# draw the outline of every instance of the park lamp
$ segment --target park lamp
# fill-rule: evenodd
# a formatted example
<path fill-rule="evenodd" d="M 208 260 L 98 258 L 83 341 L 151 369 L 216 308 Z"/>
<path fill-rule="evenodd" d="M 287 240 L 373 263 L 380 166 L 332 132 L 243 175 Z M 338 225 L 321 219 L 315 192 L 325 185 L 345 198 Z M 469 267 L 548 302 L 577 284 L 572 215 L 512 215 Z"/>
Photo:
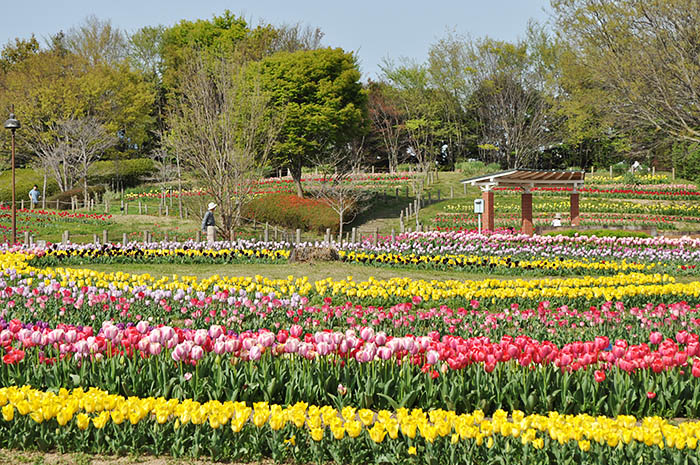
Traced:
<path fill-rule="evenodd" d="M 15 176 L 15 131 L 21 127 L 20 122 L 15 118 L 14 111 L 14 105 L 9 118 L 4 124 L 4 128 L 11 131 L 11 159 L 12 179 L 11 183 L 12 201 L 12 245 L 16 244 L 16 199 Z"/>

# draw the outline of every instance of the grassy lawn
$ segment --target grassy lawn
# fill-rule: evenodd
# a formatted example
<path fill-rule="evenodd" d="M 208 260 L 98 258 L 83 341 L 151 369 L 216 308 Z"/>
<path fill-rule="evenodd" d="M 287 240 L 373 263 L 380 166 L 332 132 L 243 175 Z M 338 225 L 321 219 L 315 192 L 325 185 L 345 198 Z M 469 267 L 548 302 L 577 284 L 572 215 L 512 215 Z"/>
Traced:
<path fill-rule="evenodd" d="M 134 464 L 149 465 L 212 465 L 216 463 L 222 463 L 206 459 L 176 458 L 165 456 L 156 457 L 142 454 L 122 456 L 96 455 L 81 453 L 70 453 L 23 451 L 0 449 L 0 461 L 6 465 L 130 465 Z M 250 462 L 264 465 L 270 465 L 274 463 L 270 459 L 257 462 Z M 237 463 L 226 462 L 230 465 L 242 465 Z"/>
<path fill-rule="evenodd" d="M 118 271 L 140 274 L 147 273 L 155 277 L 161 276 L 180 275 L 195 276 L 199 278 L 203 278 L 215 275 L 224 276 L 250 276 L 261 275 L 267 278 L 286 278 L 290 275 L 297 277 L 307 276 L 311 280 L 320 280 L 330 277 L 337 280 L 344 279 L 351 275 L 355 281 L 366 280 L 371 277 L 378 279 L 389 279 L 395 277 L 408 277 L 413 279 L 434 280 L 447 280 L 451 279 L 466 280 L 491 278 L 502 279 L 512 279 L 516 277 L 512 275 L 490 275 L 457 271 L 412 270 L 408 269 L 373 267 L 363 265 L 338 262 L 324 262 L 320 263 L 270 264 L 232 264 L 210 265 L 156 264 L 100 264 L 76 265 L 71 267 L 84 268 L 105 272 Z"/>
<path fill-rule="evenodd" d="M 388 268 L 338 262 L 322 262 L 318 263 L 268 264 L 231 264 L 211 265 L 189 264 L 105 264 L 71 265 L 72 268 L 82 268 L 105 272 L 121 271 L 136 274 L 148 274 L 154 277 L 177 275 L 182 276 L 194 276 L 201 279 L 215 275 L 224 276 L 252 276 L 259 275 L 273 279 L 285 279 L 290 275 L 297 277 L 307 277 L 313 281 L 330 277 L 336 280 L 345 279 L 351 275 L 355 281 L 364 281 L 371 277 L 377 279 L 388 279 L 396 277 L 407 277 L 412 279 L 433 280 L 473 280 L 496 279 L 506 280 L 515 279 L 537 279 L 545 277 L 558 278 L 563 277 L 558 275 L 545 276 L 541 275 L 495 274 L 454 271 L 422 270 L 403 268 Z M 679 282 L 690 282 L 698 279 L 686 276 L 680 276 L 675 279 Z M 568 275 L 564 277 L 582 277 L 579 275 Z"/>

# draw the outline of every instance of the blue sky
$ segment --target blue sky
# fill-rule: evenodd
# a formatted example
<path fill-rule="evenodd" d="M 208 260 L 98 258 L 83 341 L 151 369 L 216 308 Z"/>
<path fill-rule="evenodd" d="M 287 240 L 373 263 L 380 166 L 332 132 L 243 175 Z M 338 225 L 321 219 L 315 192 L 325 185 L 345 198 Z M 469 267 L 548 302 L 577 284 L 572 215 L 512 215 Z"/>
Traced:
<path fill-rule="evenodd" d="M 423 61 L 431 44 L 445 35 L 448 29 L 477 37 L 487 35 L 498 39 L 513 40 L 523 35 L 527 21 L 531 18 L 544 22 L 547 18 L 548 0 L 430 0 L 425 1 L 403 0 L 356 0 L 347 2 L 310 0 L 243 0 L 235 1 L 213 0 L 121 0 L 117 1 L 93 0 L 49 0 L 19 1 L 13 0 L 0 7 L 0 43 L 4 44 L 16 37 L 29 37 L 32 32 L 40 39 L 78 24 L 87 16 L 93 14 L 102 19 L 111 19 L 115 25 L 126 31 L 132 31 L 146 25 L 171 25 L 182 19 L 209 18 L 228 9 L 237 14 L 241 14 L 256 25 L 261 19 L 274 24 L 299 22 L 321 28 L 325 35 L 324 44 L 358 52 L 363 73 L 367 77 L 375 76 L 384 57 L 398 58 L 403 56 Z"/>

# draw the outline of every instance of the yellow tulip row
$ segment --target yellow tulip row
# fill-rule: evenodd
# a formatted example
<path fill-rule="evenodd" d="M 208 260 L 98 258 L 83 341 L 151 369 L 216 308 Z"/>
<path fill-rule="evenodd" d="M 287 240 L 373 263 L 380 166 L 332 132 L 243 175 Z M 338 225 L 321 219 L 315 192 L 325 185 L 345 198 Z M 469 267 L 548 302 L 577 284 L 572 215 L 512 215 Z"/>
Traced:
<path fill-rule="evenodd" d="M 592 441 L 614 447 L 621 443 L 637 442 L 649 446 L 695 449 L 700 438 L 700 422 L 671 423 L 658 417 L 649 417 L 639 420 L 631 416 L 606 417 L 585 415 L 561 415 L 557 413 L 525 415 L 517 410 L 509 414 L 499 409 L 491 418 L 486 418 L 480 409 L 466 415 L 444 410 L 400 409 L 394 412 L 383 410 L 377 412 L 346 406 L 341 411 L 329 406 L 318 407 L 301 402 L 287 407 L 262 402 L 254 403 L 252 407 L 243 402 L 229 402 L 209 401 L 204 403 L 188 400 L 180 401 L 176 399 L 123 397 L 94 388 L 85 391 L 80 388 L 70 391 L 62 389 L 57 393 L 40 391 L 27 386 L 21 388 L 13 387 L 0 388 L 0 408 L 4 422 L 12 422 L 19 416 L 28 416 L 38 424 L 53 419 L 62 427 L 73 420 L 79 429 L 102 428 L 110 421 L 116 425 L 128 422 L 135 425 L 142 421 L 173 422 L 176 428 L 188 423 L 199 425 L 207 424 L 214 429 L 229 426 L 235 434 L 248 424 L 261 428 L 267 426 L 276 432 L 288 425 L 307 429 L 314 441 L 320 441 L 329 429 L 333 438 L 341 439 L 346 435 L 355 439 L 365 430 L 372 440 L 379 443 L 388 438 L 395 439 L 400 435 L 412 439 L 420 436 L 431 443 L 438 437 L 448 437 L 455 443 L 464 440 L 475 440 L 477 444 L 491 447 L 498 436 L 518 438 L 536 448 L 543 448 L 545 436 L 562 444 L 575 440 L 583 451 L 588 451 Z"/>
<path fill-rule="evenodd" d="M 30 266 L 22 254 L 2 254 L 0 258 L 0 264 L 7 274 L 12 268 L 31 285 L 40 275 L 47 286 L 53 278 L 65 287 L 74 282 L 77 286 L 115 287 L 124 290 L 136 287 L 144 287 L 152 289 L 206 291 L 216 287 L 233 291 L 245 290 L 248 294 L 258 292 L 265 294 L 273 292 L 279 296 L 288 296 L 296 293 L 303 296 L 317 295 L 322 297 L 341 296 L 347 298 L 392 298 L 409 299 L 415 296 L 435 301 L 453 298 L 478 299 L 533 299 L 544 300 L 558 298 L 579 299 L 604 298 L 608 300 L 619 300 L 636 296 L 655 297 L 673 295 L 698 298 L 700 294 L 700 282 L 677 283 L 674 278 L 666 274 L 627 273 L 610 276 L 570 278 L 509 279 L 457 280 L 416 280 L 409 278 L 395 278 L 380 280 L 371 277 L 364 281 L 356 281 L 350 276 L 340 280 L 329 278 L 311 282 L 307 277 L 296 278 L 289 276 L 285 279 L 269 279 L 261 276 L 247 277 L 230 277 L 215 275 L 199 280 L 195 277 L 174 275 L 155 278 L 148 274 L 137 275 L 120 272 L 100 272 L 88 269 L 66 268 L 38 268 Z"/>
<path fill-rule="evenodd" d="M 624 272 L 647 271 L 666 265 L 660 262 L 647 264 L 633 263 L 625 261 L 584 261 L 572 259 L 556 260 L 543 259 L 529 260 L 514 260 L 509 256 L 487 256 L 456 254 L 429 255 L 386 253 L 350 252 L 340 251 L 339 255 L 347 261 L 354 262 L 370 262 L 374 263 L 419 265 L 423 264 L 438 265 L 446 265 L 450 267 L 485 266 L 493 266 L 511 268 L 527 269 L 550 270 L 554 271 L 562 269 L 573 271 L 588 271 L 592 270 L 614 272 Z"/>
<path fill-rule="evenodd" d="M 132 249 L 110 249 L 107 255 L 100 249 L 82 250 L 78 256 L 87 258 L 100 257 L 106 255 L 110 257 L 137 257 L 143 259 L 163 257 L 179 257 L 190 258 L 205 257 L 213 259 L 220 258 L 228 258 L 232 257 L 239 258 L 259 258 L 275 260 L 280 259 L 287 259 L 291 253 L 288 249 L 279 249 L 275 250 L 262 248 L 258 249 L 206 249 L 202 250 L 194 249 L 159 249 L 136 248 Z M 49 257 L 66 258 L 76 256 L 75 252 L 64 250 L 50 250 L 43 255 Z"/>

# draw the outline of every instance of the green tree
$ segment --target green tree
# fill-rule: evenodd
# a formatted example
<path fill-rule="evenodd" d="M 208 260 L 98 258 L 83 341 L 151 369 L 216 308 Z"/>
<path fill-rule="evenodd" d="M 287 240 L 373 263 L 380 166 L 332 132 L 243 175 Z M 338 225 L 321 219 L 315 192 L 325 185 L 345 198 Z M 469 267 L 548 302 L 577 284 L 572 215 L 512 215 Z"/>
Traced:
<path fill-rule="evenodd" d="M 355 56 L 340 49 L 325 48 L 307 51 L 281 52 L 265 58 L 256 64 L 263 89 L 271 95 L 272 102 L 286 116 L 275 151 L 277 165 L 289 168 L 296 186 L 297 195 L 304 196 L 301 181 L 302 167 L 316 159 L 325 151 L 340 147 L 365 130 L 367 125 L 366 93 L 359 81 L 360 75 Z"/>
<path fill-rule="evenodd" d="M 54 137 L 50 130 L 60 121 L 93 117 L 103 122 L 105 130 L 119 139 L 119 150 L 124 151 L 140 147 L 149 139 L 153 119 L 151 115 L 154 98 L 153 88 L 144 80 L 140 73 L 133 71 L 125 61 L 115 65 L 104 63 L 92 64 L 82 57 L 61 49 L 56 50 L 43 50 L 30 56 L 13 66 L 9 71 L 0 73 L 0 108 L 7 108 L 14 103 L 16 114 L 21 118 L 28 138 L 32 128 L 35 132 L 30 137 Z M 20 152 L 26 156 L 31 152 L 20 136 Z M 0 137 L 7 138 L 3 132 Z"/>
<path fill-rule="evenodd" d="M 415 160 L 420 171 L 425 172 L 431 169 L 441 151 L 441 147 L 447 142 L 449 129 L 445 122 L 444 108 L 437 91 L 432 83 L 428 67 L 405 59 L 399 66 L 390 61 L 386 61 L 382 67 L 382 79 L 395 89 L 393 98 L 404 116 L 403 126 L 406 131 L 408 151 Z"/>
<path fill-rule="evenodd" d="M 167 91 L 172 91 L 177 87 L 183 65 L 198 56 L 205 65 L 215 67 L 221 59 L 233 60 L 237 62 L 259 59 L 265 55 L 275 36 L 275 29 L 269 25 L 261 25 L 251 29 L 245 19 L 226 10 L 221 16 L 215 16 L 210 20 L 199 19 L 194 21 L 184 20 L 164 31 L 161 42 L 161 51 L 163 66 L 163 84 Z"/>
<path fill-rule="evenodd" d="M 32 55 L 38 53 L 40 46 L 34 35 L 32 35 L 30 39 L 23 39 L 15 38 L 14 44 L 12 43 L 7 43 L 0 52 L 0 71 L 7 71 L 14 65 L 26 59 Z"/>
<path fill-rule="evenodd" d="M 700 11 L 696 0 L 655 0 L 649 1 L 627 0 L 551 0 L 554 18 L 562 40 L 567 43 L 572 57 L 563 69 L 565 76 L 570 82 L 578 81 L 578 94 L 573 94 L 572 105 L 591 107 L 596 113 L 604 115 L 609 125 L 625 134 L 630 142 L 662 140 L 667 136 L 675 140 L 700 142 L 700 57 L 697 52 L 700 42 Z M 646 131 L 645 137 L 639 137 L 640 131 Z M 658 132 L 662 137 L 652 135 Z"/>

